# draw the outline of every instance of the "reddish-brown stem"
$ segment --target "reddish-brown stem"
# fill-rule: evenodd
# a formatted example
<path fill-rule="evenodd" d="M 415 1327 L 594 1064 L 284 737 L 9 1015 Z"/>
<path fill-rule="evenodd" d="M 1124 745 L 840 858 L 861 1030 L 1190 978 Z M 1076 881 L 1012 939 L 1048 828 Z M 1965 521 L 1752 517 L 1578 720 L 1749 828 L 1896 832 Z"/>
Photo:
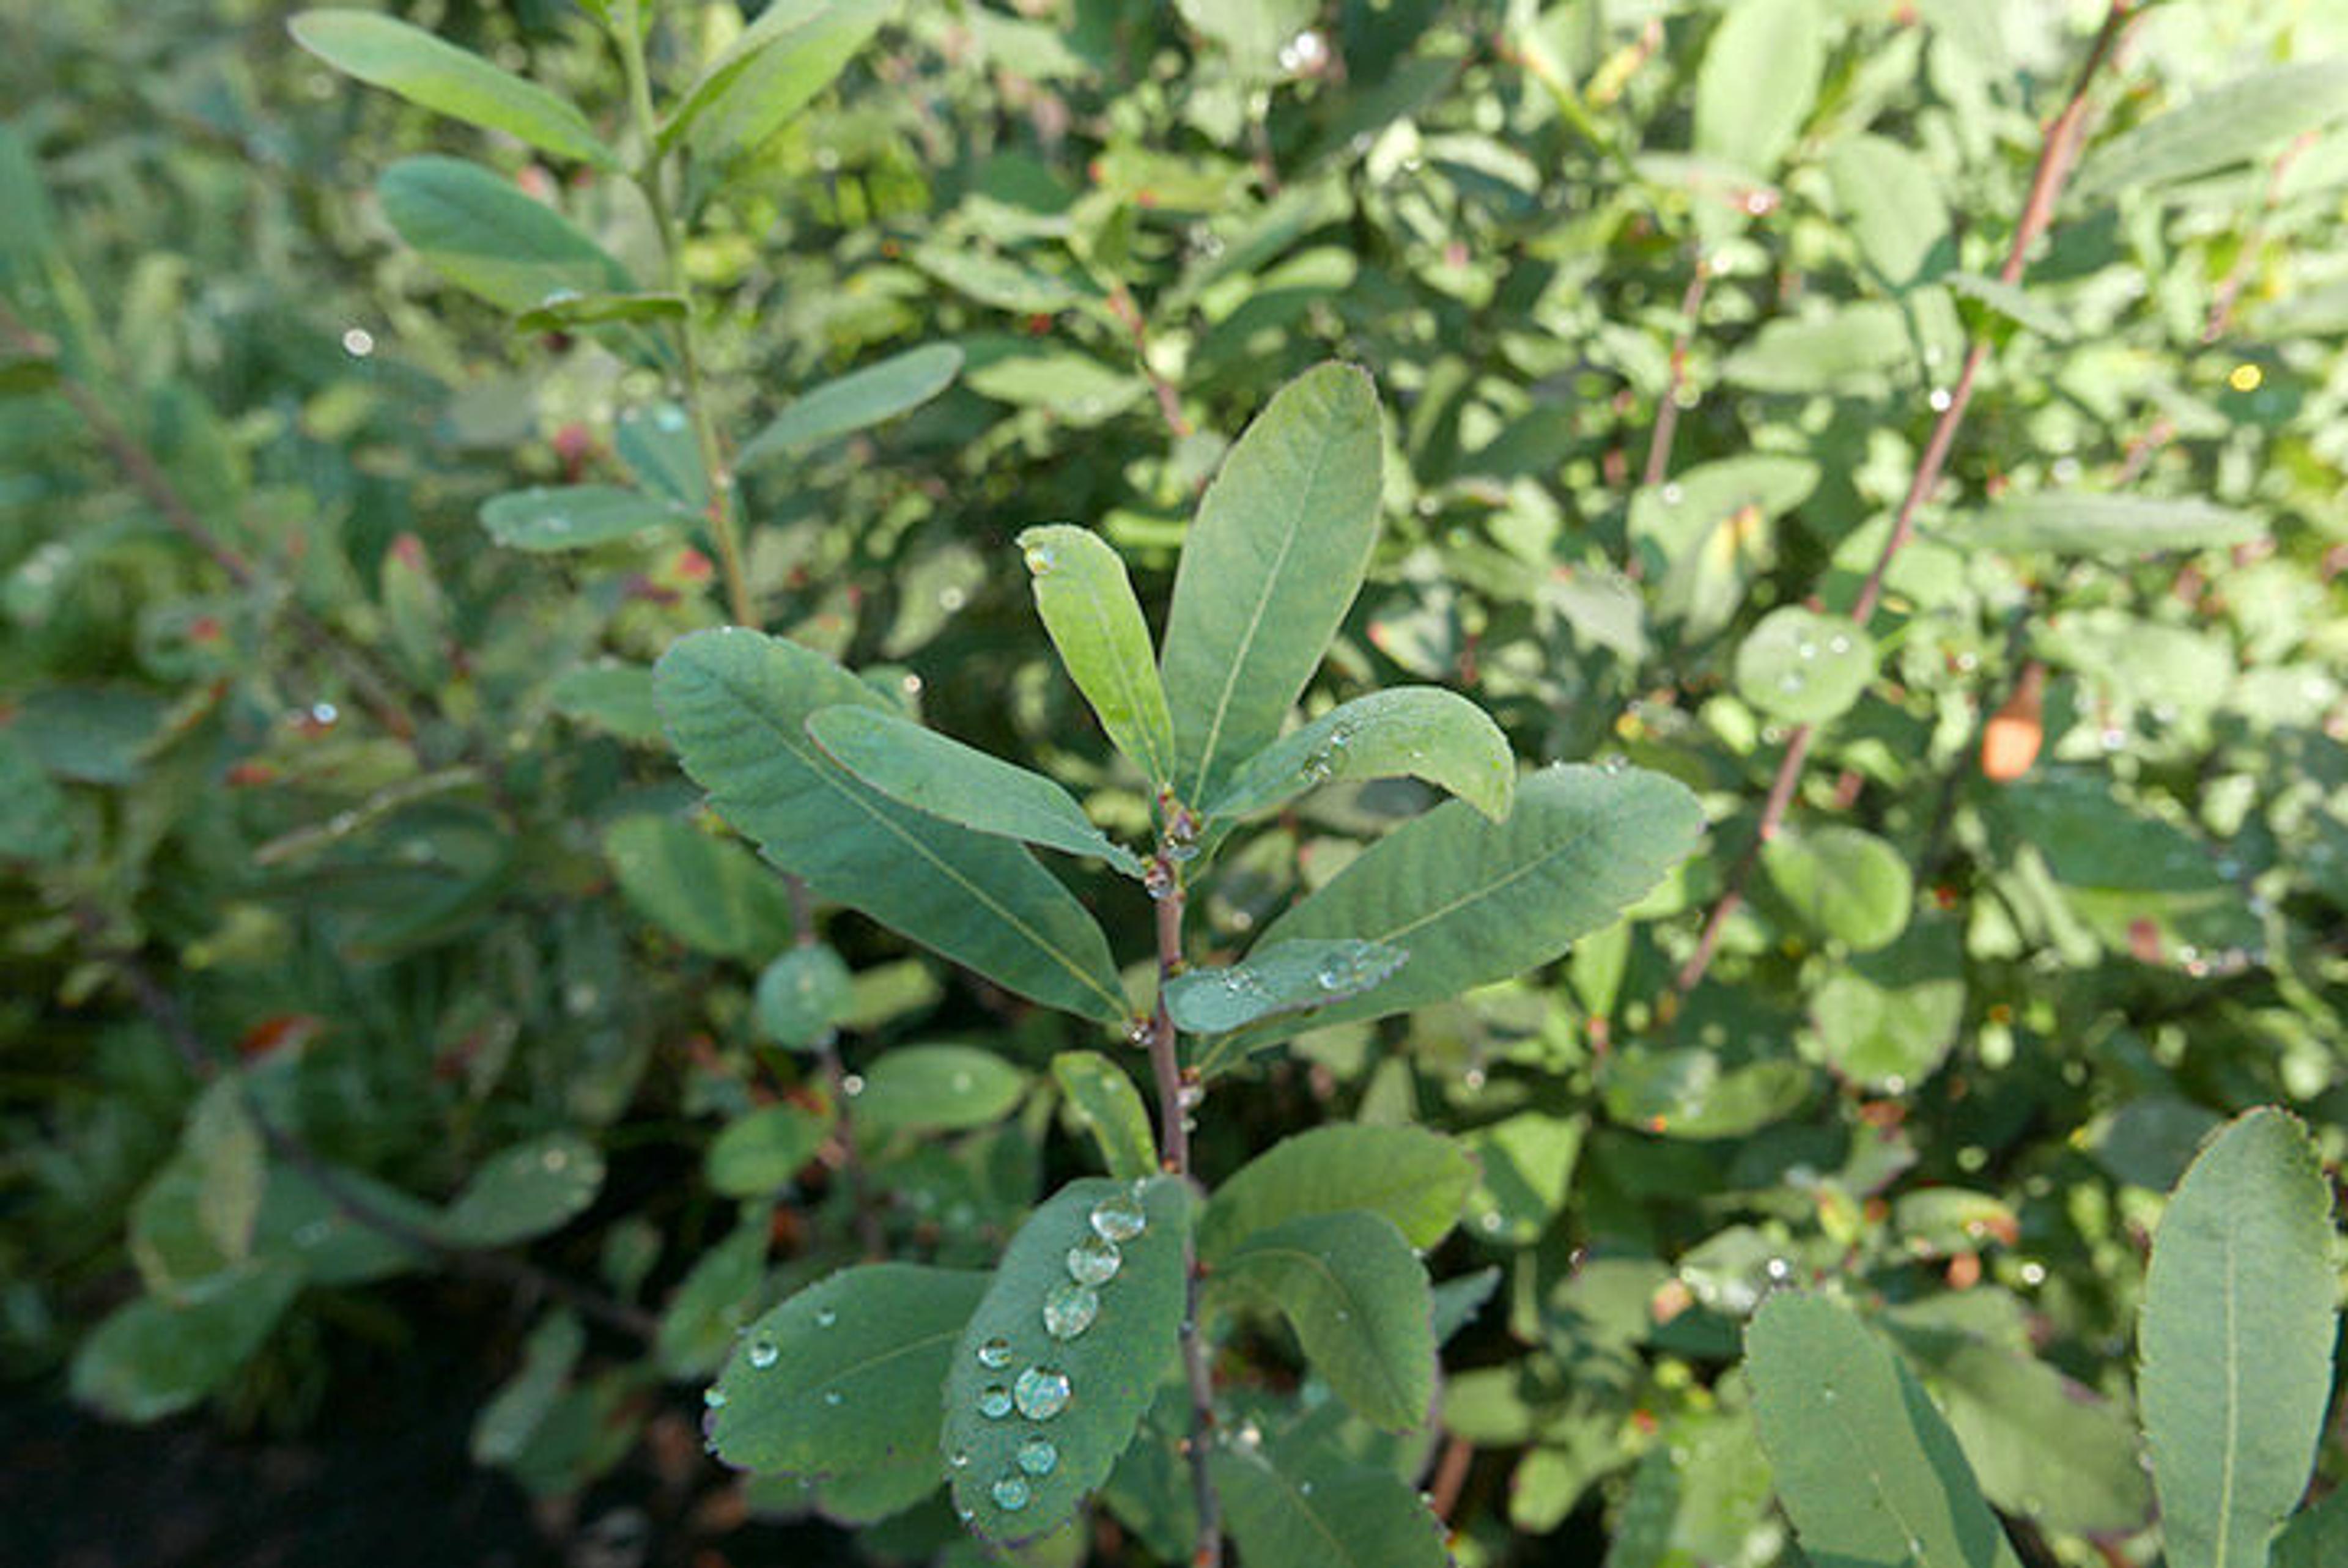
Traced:
<path fill-rule="evenodd" d="M 60 371 L 55 388 L 84 422 L 130 483 L 168 524 L 216 565 L 239 589 L 252 590 L 260 584 L 257 569 L 202 520 L 149 449 L 129 431 L 89 386 Z M 318 654 L 339 664 L 358 702 L 391 733 L 403 740 L 415 736 L 415 720 L 362 654 L 300 606 L 288 600 L 279 611 L 294 632 Z M 0 333 L 17 352 L 46 359 L 55 347 L 0 302 Z"/>
<path fill-rule="evenodd" d="M 1998 277 L 2010 287 L 2021 279 L 2035 244 L 2045 231 L 2084 138 L 2090 86 L 2116 47 L 2141 0 L 2110 0 L 2107 13 L 2063 108 L 2047 127 L 2024 205 Z M 1882 548 L 1849 611 L 1850 620 L 1864 628 L 1879 604 L 1889 569 L 1914 532 L 1916 519 L 1925 501 L 1938 487 L 1990 345 L 1978 337 L 1969 344 L 1957 382 L 1942 404 Z M 1762 850 L 1779 829 L 1798 786 L 1814 736 L 1813 726 L 1803 723 L 1790 733 L 1753 839 L 1731 867 L 1719 899 L 1708 916 L 1696 948 L 1673 979 L 1673 990 L 1683 998 L 1695 988 L 1708 969 L 1725 926 L 1743 903 L 1745 888 Z"/>
<path fill-rule="evenodd" d="M 1145 1032 L 1159 1104 L 1161 1168 L 1171 1175 L 1191 1178 L 1189 1117 L 1191 1107 L 1179 1062 L 1178 1032 L 1166 1002 L 1166 984 L 1183 969 L 1182 932 L 1185 901 L 1180 862 L 1166 848 L 1155 856 L 1148 881 L 1154 900 L 1159 992 Z M 1199 1526 L 1192 1568 L 1221 1568 L 1222 1552 L 1219 1501 L 1210 1471 L 1210 1446 L 1215 1424 L 1211 1379 L 1199 1319 L 1200 1276 L 1191 1242 L 1185 1237 L 1184 1255 L 1187 1301 L 1179 1333 L 1180 1352 L 1192 1406 L 1191 1431 L 1187 1446 Z"/>
<path fill-rule="evenodd" d="M 1151 387 L 1161 418 L 1173 436 L 1179 439 L 1192 434 L 1190 425 L 1181 412 L 1179 395 L 1172 384 L 1154 367 L 1150 360 L 1146 323 L 1136 302 L 1122 283 L 1113 285 L 1107 301 L 1111 311 L 1130 334 L 1137 362 Z"/>
<path fill-rule="evenodd" d="M 1447 1522 L 1451 1518 L 1471 1467 L 1475 1446 L 1468 1440 L 1456 1434 L 1451 1436 L 1441 1451 L 1428 1486 L 1429 1507 L 1436 1515 Z"/>
<path fill-rule="evenodd" d="M 1709 282 L 1710 272 L 1706 259 L 1699 252 L 1681 302 L 1680 323 L 1670 354 L 1668 384 L 1660 403 L 1642 475 L 1642 487 L 1653 488 L 1662 484 L 1666 475 L 1681 409 L 1681 398 L 1686 384 L 1687 359 Z"/>

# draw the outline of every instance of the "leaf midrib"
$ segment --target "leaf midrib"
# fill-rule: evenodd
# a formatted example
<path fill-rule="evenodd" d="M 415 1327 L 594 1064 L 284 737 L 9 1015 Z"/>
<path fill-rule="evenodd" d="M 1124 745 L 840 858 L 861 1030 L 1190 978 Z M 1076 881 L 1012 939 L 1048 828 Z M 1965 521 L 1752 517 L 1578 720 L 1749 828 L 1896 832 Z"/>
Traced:
<path fill-rule="evenodd" d="M 1310 1249 L 1291 1243 L 1244 1244 L 1225 1266 L 1226 1272 L 1241 1278 L 1242 1285 L 1250 1265 L 1260 1260 L 1302 1260 L 1341 1296 L 1347 1312 L 1359 1315 L 1365 1323 L 1371 1316 L 1366 1298 L 1358 1295 L 1324 1257 Z M 1367 1358 L 1386 1387 L 1394 1409 L 1408 1409 L 1407 1392 L 1372 1342 L 1366 1327 L 1344 1336 L 1356 1341 L 1370 1353 Z M 1284 1303 L 1274 1299 L 1283 1314 L 1303 1327 Z"/>

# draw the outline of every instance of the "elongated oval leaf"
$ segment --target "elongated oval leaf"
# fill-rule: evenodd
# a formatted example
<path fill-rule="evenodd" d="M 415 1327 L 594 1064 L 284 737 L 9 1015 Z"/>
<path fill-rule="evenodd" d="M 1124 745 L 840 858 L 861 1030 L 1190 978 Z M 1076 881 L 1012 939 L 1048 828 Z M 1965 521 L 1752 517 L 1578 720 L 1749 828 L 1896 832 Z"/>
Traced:
<path fill-rule="evenodd" d="M 605 853 L 629 905 L 676 938 L 698 951 L 755 962 L 780 950 L 794 936 L 793 914 L 784 884 L 740 842 L 716 838 L 675 817 L 642 814 L 621 818 L 605 835 Z"/>
<path fill-rule="evenodd" d="M 798 1292 L 756 1320 L 744 1333 L 711 1390 L 705 1430 L 718 1458 L 741 1469 L 815 1477 L 852 1475 L 921 1454 L 934 1458 L 937 1401 L 955 1345 L 990 1283 L 986 1274 L 890 1263 L 850 1268 Z"/>
<path fill-rule="evenodd" d="M 508 1245 L 553 1232 L 587 1209 L 602 1187 L 606 1165 L 600 1149 L 575 1135 L 559 1132 L 505 1149 L 484 1164 L 430 1227 L 438 1237 L 455 1245 L 487 1248 Z"/>
<path fill-rule="evenodd" d="M 1407 951 L 1354 938 L 1292 940 L 1261 945 L 1242 962 L 1228 967 L 1191 968 L 1166 982 L 1164 989 L 1169 1015 L 1184 1032 L 1220 1035 L 1269 1017 L 1325 1007 L 1365 993 L 1384 983 L 1408 960 Z"/>
<path fill-rule="evenodd" d="M 2164 551 L 2208 548 L 2240 543 L 2260 535 L 2264 527 L 2256 516 L 2198 500 L 2169 500 L 2108 495 L 2040 494 L 2005 500 L 1938 530 L 1952 541 L 1971 548 L 2126 558 Z"/>
<path fill-rule="evenodd" d="M 1706 46 L 1696 84 L 1694 109 L 1694 150 L 1763 176 L 1773 172 L 1807 120 L 1816 99 L 1824 64 L 1825 25 L 1813 0 L 1746 0 L 1729 8 Z"/>
<path fill-rule="evenodd" d="M 1859 952 L 1874 951 L 1896 939 L 1908 926 L 1914 899 L 1912 873 L 1897 850 L 1881 839 L 1859 829 L 1836 825 L 1811 829 L 1781 831 L 1763 850 L 1764 866 L 1775 887 L 1815 930 Z"/>
<path fill-rule="evenodd" d="M 722 168 L 757 148 L 839 75 L 895 8 L 895 0 L 789 0 L 770 6 L 698 80 L 657 137 L 664 151 L 684 139 L 699 160 Z"/>
<path fill-rule="evenodd" d="M 2331 1194 L 2306 1132 L 2283 1112 L 2263 1108 L 2239 1118 L 2219 1132 L 2187 1170 L 2155 1234 L 2139 1324 L 2139 1399 L 2151 1451 L 2168 1561 L 2176 1568 L 2258 1568 L 2267 1561 L 2270 1541 L 2305 1489 L 2332 1383 L 2336 1283 Z"/>
<path fill-rule="evenodd" d="M 216 1272 L 177 1290 L 171 1297 L 144 1295 L 112 1312 L 76 1347 L 70 1370 L 70 1390 L 76 1402 L 117 1419 L 144 1424 L 190 1409 L 227 1380 L 262 1344 L 301 1289 L 304 1278 L 300 1267 L 284 1260 L 258 1258 Z"/>
<path fill-rule="evenodd" d="M 1811 1561 L 1882 1568 L 2020 1568 L 2018 1559 L 1984 1500 L 1953 1435 L 1912 1376 L 1849 1310 L 1822 1297 L 1780 1294 L 1764 1304 L 1746 1329 L 1746 1364 L 1764 1446 L 1775 1469 L 1777 1491 Z"/>
<path fill-rule="evenodd" d="M 1192 1220 L 1190 1189 L 1179 1179 L 1158 1178 L 1141 1184 L 1088 1177 L 1070 1184 L 1036 1209 L 1009 1245 L 990 1287 L 955 1348 L 947 1378 L 942 1440 L 958 1510 L 979 1536 L 998 1543 L 1032 1541 L 1064 1522 L 1104 1480 L 1130 1440 L 1176 1354 L 1178 1330 L 1187 1307 L 1186 1243 Z"/>
<path fill-rule="evenodd" d="M 775 1194 L 814 1158 L 834 1123 L 828 1104 L 820 1114 L 792 1103 L 767 1106 L 731 1122 L 711 1144 L 705 1158 L 706 1178 L 713 1191 L 733 1198 L 761 1198 Z"/>
<path fill-rule="evenodd" d="M 1211 1277 L 1217 1292 L 1241 1292 L 1277 1309 L 1292 1324 L 1308 1362 L 1360 1417 L 1383 1430 L 1401 1432 L 1424 1423 L 1433 1400 L 1437 1356 L 1432 1299 L 1425 1269 L 1400 1231 L 1383 1215 L 1360 1211 L 1303 1215 L 1254 1233 L 1226 1252 Z"/>
<path fill-rule="evenodd" d="M 1145 868 L 1138 856 L 1107 838 L 1085 815 L 1080 804 L 1055 782 L 883 710 L 859 705 L 821 709 L 808 720 L 808 733 L 831 758 L 870 787 L 905 805 L 973 830 L 1106 861 L 1126 874 L 1138 878 Z"/>
<path fill-rule="evenodd" d="M 1902 292 L 1946 270 L 1955 261 L 1948 204 L 1929 163 L 1901 145 L 1885 138 L 1862 133 L 1838 139 L 1827 159 L 1827 169 L 1846 224 L 1869 266 L 1895 292 Z"/>
<path fill-rule="evenodd" d="M 405 241 L 454 282 L 504 310 L 519 313 L 541 307 L 553 297 L 634 292 L 634 282 L 621 264 L 561 216 L 484 168 L 444 157 L 403 159 L 386 171 L 376 188 L 386 219 Z"/>
<path fill-rule="evenodd" d="M 1643 771 L 1560 765 L 1523 780 L 1507 822 L 1488 823 L 1463 802 L 1447 802 L 1387 835 L 1265 930 L 1262 942 L 1350 936 L 1409 951 L 1410 963 L 1375 991 L 1311 1016 L 1314 1023 L 1375 1016 L 1425 1005 L 1552 960 L 1575 938 L 1608 926 L 1694 847 L 1704 816 L 1693 794 L 1673 780 Z M 1218 1041 L 1200 1064 L 1212 1069 L 1293 1032 L 1291 1021 L 1276 1020 Z"/>
<path fill-rule="evenodd" d="M 883 706 L 887 700 L 828 659 L 786 640 L 729 629 L 682 638 L 663 658 L 655 672 L 656 695 L 685 771 L 710 792 L 719 810 L 819 896 L 858 909 L 1024 996 L 1102 1021 L 1121 1021 L 1128 1010 L 1105 936 L 1068 890 L 1015 845 L 965 830 L 890 800 L 833 764 L 806 733 L 805 723 L 817 710 L 841 705 Z"/>
<path fill-rule="evenodd" d="M 1323 1446 L 1306 1449 L 1301 1444 L 1262 1450 L 1238 1447 L 1218 1449 L 1210 1461 L 1210 1472 L 1226 1512 L 1229 1530 L 1246 1564 L 1313 1564 L 1316 1568 L 1447 1568 L 1452 1560 L 1445 1543 L 1444 1527 L 1410 1484 L 1389 1471 L 1362 1466 Z"/>
<path fill-rule="evenodd" d="M 964 354 L 957 344 L 937 343 L 912 349 L 825 383 L 802 394 L 741 447 L 736 457 L 736 469 L 746 472 L 778 457 L 801 456 L 839 437 L 883 423 L 930 401 L 950 385 L 962 367 Z"/>
<path fill-rule="evenodd" d="M 853 1004 L 853 978 L 837 951 L 827 945 L 795 946 L 762 969 L 754 994 L 754 1016 L 760 1033 L 768 1040 L 792 1050 L 817 1050 L 829 1042 Z"/>
<path fill-rule="evenodd" d="M 874 1060 L 863 1071 L 864 1085 L 854 1104 L 858 1129 L 883 1133 L 905 1130 L 953 1131 L 987 1125 L 1004 1119 L 1018 1103 L 1026 1088 L 1027 1074 L 994 1053 L 963 1044 L 898 1046 Z"/>
<path fill-rule="evenodd" d="M 2333 58 L 2272 67 L 2212 89 L 2113 138 L 2089 155 L 2070 185 L 2071 195 L 2078 200 L 2095 200 L 2134 187 L 2171 183 L 2244 160 L 2348 114 L 2348 58 Z"/>
<path fill-rule="evenodd" d="M 1243 818 L 1277 808 L 1303 792 L 1323 784 L 1410 774 L 1450 792 L 1497 823 L 1508 815 L 1516 781 L 1516 764 L 1505 736 L 1481 707 L 1455 692 L 1436 687 L 1400 686 L 1350 701 L 1267 746 L 1240 766 L 1227 785 L 1203 810 L 1210 818 Z"/>
<path fill-rule="evenodd" d="M 690 516 L 705 510 L 711 498 L 710 483 L 692 420 L 685 408 L 675 402 L 662 401 L 627 410 L 615 424 L 614 449 L 634 477 L 651 493 L 663 497 Z"/>
<path fill-rule="evenodd" d="M 540 553 L 583 548 L 629 538 L 652 528 L 674 526 L 689 521 L 689 516 L 663 501 L 633 489 L 612 485 L 530 488 L 495 497 L 481 506 L 480 523 L 495 541 L 509 548 Z"/>
<path fill-rule="evenodd" d="M 1269 743 L 1319 662 L 1359 588 L 1375 537 L 1383 459 L 1376 395 L 1367 374 L 1354 367 L 1327 364 L 1284 386 L 1237 442 L 1202 502 L 1180 556 L 1164 647 L 1163 672 L 1178 743 L 1177 794 L 1187 803 L 1210 799 L 1242 762 Z"/>
<path fill-rule="evenodd" d="M 1129 1076 L 1110 1059 L 1095 1050 L 1061 1052 L 1052 1059 L 1052 1073 L 1066 1100 L 1071 1116 L 1094 1140 L 1110 1176 L 1138 1181 L 1159 1173 L 1159 1158 L 1147 1109 Z"/>
<path fill-rule="evenodd" d="M 329 9 L 301 12 L 288 25 L 296 43 L 345 74 L 390 91 L 426 108 L 507 134 L 544 150 L 617 171 L 620 160 L 574 106 L 552 93 L 430 33 L 394 18 L 361 11 Z"/>
<path fill-rule="evenodd" d="M 1432 1248 L 1451 1230 L 1477 1181 L 1477 1165 L 1459 1143 L 1421 1127 L 1341 1123 L 1313 1129 L 1283 1140 L 1241 1169 L 1217 1189 L 1200 1220 L 1199 1255 L 1211 1265 L 1249 1235 L 1299 1217 L 1350 1211 L 1374 1212 L 1393 1223 L 1414 1248 Z"/>
<path fill-rule="evenodd" d="M 684 295 L 666 292 L 631 292 L 571 296 L 554 295 L 537 307 L 521 313 L 513 323 L 515 332 L 521 333 L 564 332 L 616 323 L 646 323 L 681 320 L 689 309 Z"/>
<path fill-rule="evenodd" d="M 1113 745 L 1140 768 L 1155 788 L 1173 783 L 1177 755 L 1166 692 L 1152 656 L 1148 629 L 1122 559 L 1111 547 L 1088 531 L 1065 524 L 1027 528 L 1019 537 L 1039 614 L 1068 673 L 1095 712 Z"/>

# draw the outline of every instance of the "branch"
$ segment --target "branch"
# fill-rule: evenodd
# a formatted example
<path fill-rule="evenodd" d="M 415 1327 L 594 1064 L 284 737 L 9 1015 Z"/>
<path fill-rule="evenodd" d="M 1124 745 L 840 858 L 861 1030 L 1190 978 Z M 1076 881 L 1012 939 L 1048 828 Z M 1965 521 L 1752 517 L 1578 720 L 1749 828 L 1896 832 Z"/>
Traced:
<path fill-rule="evenodd" d="M 2008 286 L 2017 283 L 2026 268 L 2029 253 L 2046 230 L 2084 137 L 2089 89 L 2137 11 L 2141 0 L 2109 0 L 2108 11 L 2063 108 L 2047 128 L 2020 220 L 1998 276 Z M 1890 565 L 1911 537 L 1921 505 L 1939 484 L 1990 346 L 1985 338 L 1972 338 L 1956 384 L 1935 422 L 1886 542 L 1848 616 L 1863 629 L 1879 605 Z M 1732 866 L 1720 899 L 1708 917 L 1695 949 L 1673 979 L 1673 992 L 1682 999 L 1694 990 L 1708 968 L 1725 925 L 1742 905 L 1745 888 L 1763 847 L 1776 835 L 1795 794 L 1815 736 L 1815 726 L 1806 723 L 1794 728 L 1774 779 L 1754 839 Z"/>
<path fill-rule="evenodd" d="M 1712 273 L 1706 258 L 1699 252 L 1680 306 L 1681 323 L 1670 353 L 1668 384 L 1659 407 L 1643 473 L 1642 488 L 1653 488 L 1664 482 L 1681 408 L 1680 398 L 1686 383 L 1686 361 Z"/>

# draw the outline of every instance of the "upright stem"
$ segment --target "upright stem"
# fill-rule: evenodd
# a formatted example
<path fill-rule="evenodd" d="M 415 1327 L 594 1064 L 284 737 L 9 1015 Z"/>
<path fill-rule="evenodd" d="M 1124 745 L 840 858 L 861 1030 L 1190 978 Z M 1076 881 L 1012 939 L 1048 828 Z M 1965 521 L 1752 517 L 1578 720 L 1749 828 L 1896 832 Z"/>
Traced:
<path fill-rule="evenodd" d="M 1180 863 L 1165 848 L 1155 858 L 1148 881 L 1155 902 L 1159 986 L 1156 1005 L 1148 1028 L 1148 1044 L 1159 1105 L 1162 1169 L 1185 1179 L 1192 1176 L 1185 1086 L 1179 1059 L 1178 1034 L 1166 1002 L 1166 985 L 1183 968 L 1182 933 L 1185 901 Z M 1200 1274 L 1191 1240 L 1184 1241 L 1186 1307 L 1179 1330 L 1180 1351 L 1192 1406 L 1192 1422 L 1188 1449 L 1198 1521 L 1193 1568 L 1220 1568 L 1222 1552 L 1220 1508 L 1210 1469 L 1210 1451 L 1214 1425 L 1211 1381 L 1199 1321 Z"/>
<path fill-rule="evenodd" d="M 2029 253 L 2046 229 L 2084 138 L 2089 89 L 2138 9 L 2142 0 L 2109 0 L 2107 13 L 2063 108 L 2046 128 L 2027 196 L 1999 274 L 2002 283 L 2014 285 L 2025 272 Z M 1889 536 L 1849 613 L 1853 623 L 1864 628 L 1879 604 L 1889 569 L 1913 534 L 1920 509 L 1939 484 L 1990 347 L 1987 340 L 1977 337 L 1971 342 L 1957 381 L 1934 423 Z M 1731 868 L 1722 895 L 1708 917 L 1695 949 L 1673 980 L 1673 991 L 1683 997 L 1694 990 L 1708 968 L 1725 927 L 1743 902 L 1745 887 L 1764 846 L 1776 835 L 1792 802 L 1815 736 L 1815 727 L 1805 723 L 1791 732 L 1753 840 Z"/>
<path fill-rule="evenodd" d="M 698 333 L 682 238 L 665 190 L 666 161 L 660 152 L 636 4 L 620 6 L 614 34 L 627 83 L 632 122 L 642 146 L 639 165 L 631 176 L 646 204 L 661 242 L 668 290 L 685 304 L 676 336 L 681 365 L 682 398 L 695 437 L 709 497 L 706 518 L 718 555 L 732 621 L 755 628 L 757 620 L 735 507 L 735 487 L 705 394 Z"/>

